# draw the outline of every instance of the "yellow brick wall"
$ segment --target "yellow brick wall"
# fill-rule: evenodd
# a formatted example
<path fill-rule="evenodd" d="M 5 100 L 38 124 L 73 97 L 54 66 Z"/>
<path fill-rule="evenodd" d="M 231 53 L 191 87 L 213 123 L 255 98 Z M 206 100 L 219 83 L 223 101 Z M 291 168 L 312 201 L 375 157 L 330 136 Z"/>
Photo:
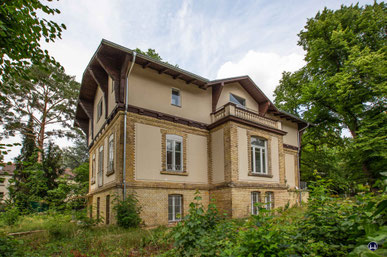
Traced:
<path fill-rule="evenodd" d="M 194 134 L 207 137 L 208 146 L 212 144 L 209 131 L 167 121 L 136 114 L 130 113 L 127 120 L 127 165 L 126 180 L 128 193 L 135 192 L 142 210 L 141 217 L 146 226 L 168 224 L 168 194 L 181 194 L 183 198 L 183 216 L 188 213 L 189 205 L 193 200 L 197 189 L 200 190 L 203 205 L 207 207 L 210 199 L 214 199 L 220 213 L 227 212 L 232 218 L 239 218 L 249 216 L 251 211 L 251 191 L 260 191 L 262 201 L 266 191 L 274 192 L 274 208 L 285 206 L 289 201 L 290 207 L 298 202 L 299 193 L 287 190 L 285 185 L 284 150 L 282 146 L 282 136 L 264 132 L 278 137 L 279 147 L 279 154 L 280 184 L 265 185 L 265 181 L 244 183 L 238 182 L 238 137 L 237 128 L 241 127 L 253 131 L 257 131 L 257 129 L 231 122 L 227 122 L 212 130 L 213 131 L 223 128 L 224 138 L 224 161 L 225 183 L 212 184 L 212 158 L 211 147 L 207 147 L 208 157 L 208 178 L 211 183 L 201 185 L 186 183 L 182 183 L 143 181 L 136 181 L 134 176 L 135 168 L 135 123 L 141 123 L 160 127 L 161 129 L 178 131 L 182 133 Z M 115 168 L 116 181 L 99 188 L 94 189 L 89 192 L 89 202 L 93 207 L 93 217 L 96 217 L 96 207 L 97 197 L 100 197 L 100 215 L 105 221 L 106 198 L 109 194 L 112 202 L 110 210 L 111 214 L 111 224 L 115 222 L 113 201 L 117 196 L 121 196 L 123 177 L 122 169 L 123 159 L 123 114 L 121 111 L 101 134 L 90 151 L 95 150 L 100 141 L 109 134 L 111 130 L 115 130 L 117 136 L 116 147 L 116 164 Z M 303 201 L 307 199 L 307 194 L 303 193 Z"/>
<path fill-rule="evenodd" d="M 143 221 L 146 226 L 167 225 L 168 223 L 168 195 L 173 194 L 178 194 L 182 195 L 183 203 L 183 216 L 188 215 L 189 205 L 194 199 L 196 190 L 167 189 L 158 188 L 158 189 L 137 188 L 133 190 L 137 198 L 142 209 L 140 215 Z M 207 208 L 209 201 L 209 194 L 207 190 L 200 190 L 200 195 L 202 198 L 202 204 Z"/>

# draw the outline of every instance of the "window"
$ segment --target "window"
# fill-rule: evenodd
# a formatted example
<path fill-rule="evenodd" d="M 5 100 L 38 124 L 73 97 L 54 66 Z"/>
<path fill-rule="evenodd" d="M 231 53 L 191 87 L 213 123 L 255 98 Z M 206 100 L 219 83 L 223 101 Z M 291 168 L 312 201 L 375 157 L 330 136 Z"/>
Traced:
<path fill-rule="evenodd" d="M 106 223 L 107 225 L 110 224 L 110 195 L 107 195 L 106 198 Z"/>
<path fill-rule="evenodd" d="M 169 195 L 168 198 L 168 220 L 171 221 L 180 221 L 182 217 L 182 196 L 180 195 Z"/>
<path fill-rule="evenodd" d="M 97 213 L 96 217 L 97 215 L 97 220 L 99 220 L 100 216 L 100 197 L 97 197 Z"/>
<path fill-rule="evenodd" d="M 98 101 L 97 110 L 97 121 L 99 120 L 102 115 L 102 96 L 99 102 Z"/>
<path fill-rule="evenodd" d="M 268 211 L 269 210 L 273 209 L 274 205 L 274 196 L 273 192 L 266 192 L 265 195 L 265 207 Z"/>
<path fill-rule="evenodd" d="M 267 169 L 268 171 L 267 164 L 267 141 L 256 137 L 251 137 L 251 161 L 252 173 L 267 174 Z"/>
<path fill-rule="evenodd" d="M 0 185 L 5 184 L 5 178 L 4 177 L 0 177 Z"/>
<path fill-rule="evenodd" d="M 182 171 L 183 169 L 182 160 L 183 152 L 182 148 L 183 150 L 182 144 L 183 140 L 181 136 L 173 135 L 166 135 L 166 157 L 167 163 L 166 161 L 167 166 L 166 169 L 170 171 Z"/>
<path fill-rule="evenodd" d="M 98 186 L 102 186 L 103 182 L 103 155 L 104 149 L 103 151 L 103 147 L 102 145 L 99 149 L 98 162 Z"/>
<path fill-rule="evenodd" d="M 180 91 L 177 89 L 172 89 L 171 102 L 171 104 L 177 106 L 181 106 L 181 102 Z"/>
<path fill-rule="evenodd" d="M 95 182 L 95 173 L 96 165 L 95 154 L 93 154 L 92 157 L 92 174 L 91 183 L 94 184 Z"/>
<path fill-rule="evenodd" d="M 114 134 L 113 134 L 109 137 L 108 148 L 108 172 L 111 173 L 114 171 Z"/>
<path fill-rule="evenodd" d="M 257 215 L 259 211 L 259 207 L 255 205 L 260 202 L 260 192 L 251 192 L 251 203 L 252 211 L 252 215 Z"/>
<path fill-rule="evenodd" d="M 237 106 L 241 107 L 245 107 L 246 101 L 245 99 L 230 93 L 230 102 L 235 103 Z"/>
<path fill-rule="evenodd" d="M 4 197 L 4 192 L 0 192 L 0 199 L 1 201 Z"/>

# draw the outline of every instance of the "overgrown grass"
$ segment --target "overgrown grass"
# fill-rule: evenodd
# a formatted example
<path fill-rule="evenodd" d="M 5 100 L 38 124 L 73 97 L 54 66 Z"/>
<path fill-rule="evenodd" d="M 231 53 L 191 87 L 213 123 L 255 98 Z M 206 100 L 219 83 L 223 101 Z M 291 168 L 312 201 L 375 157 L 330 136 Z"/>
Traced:
<path fill-rule="evenodd" d="M 113 225 L 84 228 L 71 221 L 71 215 L 51 214 L 44 215 L 32 215 L 21 217 L 18 223 L 12 226 L 6 226 L 0 223 L 0 232 L 9 233 L 14 232 L 38 230 L 45 230 L 42 232 L 16 237 L 17 239 L 22 241 L 20 246 L 26 256 L 150 256 L 166 250 L 169 246 L 163 238 L 166 234 L 167 228 L 162 227 L 152 230 L 148 230 L 140 228 L 130 229 L 124 229 Z"/>

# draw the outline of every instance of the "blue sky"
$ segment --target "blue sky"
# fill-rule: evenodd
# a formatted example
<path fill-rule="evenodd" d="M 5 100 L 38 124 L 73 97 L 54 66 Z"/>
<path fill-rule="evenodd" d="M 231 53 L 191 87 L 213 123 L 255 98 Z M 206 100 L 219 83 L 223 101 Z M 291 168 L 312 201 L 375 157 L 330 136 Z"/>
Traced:
<path fill-rule="evenodd" d="M 153 0 L 128 1 L 122 0 L 63 0 L 49 4 L 61 10 L 61 14 L 49 18 L 67 25 L 67 30 L 63 32 L 62 40 L 43 46 L 64 66 L 68 75 L 75 75 L 77 81 L 81 81 L 82 74 L 87 64 L 103 38 L 133 49 L 137 47 L 143 50 L 150 48 L 156 49 L 163 59 L 184 69 L 210 79 L 221 78 L 248 74 L 271 100 L 273 91 L 277 85 L 283 71 L 294 71 L 303 66 L 304 51 L 297 44 L 297 35 L 303 28 L 308 18 L 314 17 L 317 12 L 325 7 L 332 9 L 339 9 L 341 4 L 348 5 L 356 2 L 352 1 L 322 0 L 287 0 L 276 1 L 260 0 L 231 0 L 227 1 L 215 0 L 175 0 L 171 1 Z M 5 158 L 9 160 L 18 154 L 18 148 Z M 374 1 L 359 1 L 360 5 L 371 4 Z M 71 143 L 59 140 L 61 145 L 68 145 Z M 10 140 L 10 142 L 20 141 L 18 137 Z"/>

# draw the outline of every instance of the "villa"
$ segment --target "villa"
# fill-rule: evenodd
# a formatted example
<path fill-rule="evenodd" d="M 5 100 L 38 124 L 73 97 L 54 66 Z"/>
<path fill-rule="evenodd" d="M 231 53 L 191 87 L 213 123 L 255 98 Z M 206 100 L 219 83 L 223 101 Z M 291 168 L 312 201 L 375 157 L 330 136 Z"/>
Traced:
<path fill-rule="evenodd" d="M 302 132 L 307 128 L 308 123 L 277 108 L 248 76 L 221 79 L 212 81 L 163 62 L 158 61 L 103 39 L 84 71 L 76 113 L 76 124 L 87 134 L 90 157 L 90 186 L 88 195 L 93 217 L 102 217 L 107 225 L 115 222 L 112 210 L 115 196 L 122 198 L 123 194 L 135 193 L 142 208 L 141 217 L 147 226 L 166 224 L 178 221 L 186 214 L 197 189 L 200 193 L 205 206 L 213 198 L 220 212 L 226 212 L 233 218 L 243 217 L 257 213 L 256 202 L 263 202 L 266 208 L 274 208 L 297 203 L 305 196 L 300 189 L 299 152 Z"/>

